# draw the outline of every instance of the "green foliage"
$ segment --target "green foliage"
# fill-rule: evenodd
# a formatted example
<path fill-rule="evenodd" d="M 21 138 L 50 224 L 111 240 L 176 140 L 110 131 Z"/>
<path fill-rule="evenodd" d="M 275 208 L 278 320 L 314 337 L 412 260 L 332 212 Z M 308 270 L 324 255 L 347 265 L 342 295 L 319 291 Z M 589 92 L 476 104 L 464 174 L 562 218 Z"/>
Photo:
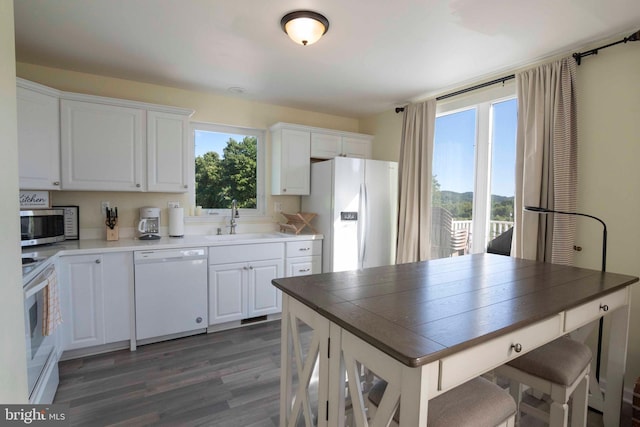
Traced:
<path fill-rule="evenodd" d="M 432 204 L 436 207 L 442 207 L 451 213 L 454 220 L 471 220 L 473 212 L 473 192 L 458 193 L 450 191 L 442 190 L 436 176 L 432 176 Z M 496 221 L 513 221 L 514 198 L 495 195 L 491 195 L 491 220 Z"/>
<path fill-rule="evenodd" d="M 195 161 L 196 195 L 196 204 L 208 208 L 229 208 L 233 199 L 237 199 L 239 208 L 257 208 L 257 137 L 245 136 L 241 142 L 230 138 L 223 152 L 222 159 L 217 152 L 209 152 L 197 157 Z"/>

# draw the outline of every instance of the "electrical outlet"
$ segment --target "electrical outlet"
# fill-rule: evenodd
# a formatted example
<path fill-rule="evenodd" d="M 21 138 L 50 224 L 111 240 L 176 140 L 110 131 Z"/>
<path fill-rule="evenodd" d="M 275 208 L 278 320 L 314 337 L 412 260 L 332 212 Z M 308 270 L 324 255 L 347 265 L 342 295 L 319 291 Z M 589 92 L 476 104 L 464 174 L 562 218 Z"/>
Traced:
<path fill-rule="evenodd" d="M 168 208 L 178 208 L 180 207 L 180 203 L 176 201 L 169 201 L 168 204 Z"/>
<path fill-rule="evenodd" d="M 108 201 L 102 201 L 101 204 L 101 212 L 105 217 L 106 215 L 106 209 L 110 208 L 110 202 Z"/>
<path fill-rule="evenodd" d="M 282 203 L 280 202 L 274 202 L 274 212 L 278 213 L 281 212 L 282 212 Z"/>

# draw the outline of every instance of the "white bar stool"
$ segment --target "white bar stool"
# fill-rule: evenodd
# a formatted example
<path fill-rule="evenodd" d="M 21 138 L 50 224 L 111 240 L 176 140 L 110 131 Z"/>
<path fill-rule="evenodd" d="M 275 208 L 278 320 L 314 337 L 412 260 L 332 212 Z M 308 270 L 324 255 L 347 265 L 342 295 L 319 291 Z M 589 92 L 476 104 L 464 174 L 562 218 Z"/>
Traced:
<path fill-rule="evenodd" d="M 497 385 L 483 378 L 477 377 L 430 400 L 428 404 L 427 427 L 511 427 L 515 425 L 516 404 L 509 394 Z M 381 400 L 387 385 L 386 381 L 381 380 L 376 383 L 370 391 L 368 397 L 368 409 L 369 415 L 373 420 L 377 407 Z M 399 426 L 399 407 L 394 416 L 390 426 Z"/>
<path fill-rule="evenodd" d="M 550 427 L 566 427 L 568 423 L 568 401 L 572 396 L 571 426 L 585 426 L 586 422 L 590 365 L 592 357 L 591 351 L 585 344 L 563 337 L 531 351 L 495 369 L 495 374 L 510 379 L 510 391 L 512 396 L 518 404 L 518 411 L 515 423 L 519 423 L 520 411 L 531 415 L 548 423 Z M 523 384 L 550 396 L 551 400 L 550 412 L 547 413 L 522 401 Z"/>

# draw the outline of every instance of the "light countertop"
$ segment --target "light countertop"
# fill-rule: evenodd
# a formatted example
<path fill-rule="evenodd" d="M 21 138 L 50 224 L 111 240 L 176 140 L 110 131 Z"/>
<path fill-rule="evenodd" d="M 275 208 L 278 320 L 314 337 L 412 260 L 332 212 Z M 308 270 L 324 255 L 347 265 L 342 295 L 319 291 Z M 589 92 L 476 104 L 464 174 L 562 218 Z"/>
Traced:
<path fill-rule="evenodd" d="M 116 241 L 107 241 L 102 239 L 88 240 L 69 240 L 54 244 L 23 248 L 22 257 L 41 258 L 45 260 L 29 269 L 23 269 L 23 284 L 27 283 L 54 261 L 56 257 L 128 251 L 155 249 L 171 249 L 189 247 L 203 247 L 281 242 L 313 240 L 323 240 L 323 234 L 301 234 L 297 235 L 275 232 L 266 233 L 249 233 L 230 235 L 188 235 L 180 238 L 174 237 L 163 237 L 157 240 L 142 240 L 131 238 L 123 238 Z"/>

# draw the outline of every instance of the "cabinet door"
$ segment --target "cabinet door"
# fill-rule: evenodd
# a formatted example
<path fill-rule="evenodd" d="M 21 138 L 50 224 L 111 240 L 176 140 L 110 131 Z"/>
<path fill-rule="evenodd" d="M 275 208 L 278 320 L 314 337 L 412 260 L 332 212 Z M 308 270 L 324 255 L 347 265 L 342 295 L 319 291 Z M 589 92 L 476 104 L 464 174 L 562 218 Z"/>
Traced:
<path fill-rule="evenodd" d="M 147 111 L 147 191 L 170 192 L 185 192 L 189 189 L 187 183 L 188 159 L 188 117 L 183 115 L 161 112 Z"/>
<path fill-rule="evenodd" d="M 277 277 L 283 277 L 283 273 L 284 267 L 282 258 L 277 260 L 255 261 L 248 263 L 249 282 L 248 303 L 248 317 L 253 317 L 280 312 L 282 307 L 280 291 L 270 282 Z"/>
<path fill-rule="evenodd" d="M 108 253 L 102 254 L 103 275 L 102 279 L 103 297 L 104 327 L 104 343 L 106 344 L 130 339 L 131 335 L 131 298 L 134 280 L 133 259 L 133 252 L 118 252 L 116 253 Z"/>
<path fill-rule="evenodd" d="M 247 317 L 247 313 L 245 295 L 247 295 L 246 272 L 248 267 L 246 263 L 235 263 L 231 264 L 210 265 L 209 269 L 209 324 L 222 323 L 235 320 L 239 320 Z"/>
<path fill-rule="evenodd" d="M 330 159 L 342 155 L 342 140 L 341 135 L 317 133 L 311 133 L 311 157 L 319 159 Z"/>
<path fill-rule="evenodd" d="M 60 190 L 60 126 L 59 101 L 57 97 L 24 88 L 18 86 L 17 93 L 18 152 L 19 156 L 19 189 L 54 190 Z"/>
<path fill-rule="evenodd" d="M 360 158 L 367 159 L 371 159 L 371 141 L 367 139 L 363 139 L 350 137 L 342 137 L 342 155 L 348 157 Z"/>
<path fill-rule="evenodd" d="M 102 280 L 103 275 L 102 260 L 102 255 L 84 255 L 80 256 L 63 257 L 58 264 L 62 291 L 63 349 L 69 350 L 104 344 L 104 338 Z"/>
<path fill-rule="evenodd" d="M 61 121 L 62 185 L 65 190 L 140 191 L 144 190 L 144 172 L 145 111 L 140 109 L 80 101 L 62 99 L 61 104 Z"/>
<path fill-rule="evenodd" d="M 274 146 L 273 179 L 272 194 L 287 195 L 308 195 L 310 188 L 310 132 L 291 129 L 281 129 L 279 137 L 274 137 Z"/>

